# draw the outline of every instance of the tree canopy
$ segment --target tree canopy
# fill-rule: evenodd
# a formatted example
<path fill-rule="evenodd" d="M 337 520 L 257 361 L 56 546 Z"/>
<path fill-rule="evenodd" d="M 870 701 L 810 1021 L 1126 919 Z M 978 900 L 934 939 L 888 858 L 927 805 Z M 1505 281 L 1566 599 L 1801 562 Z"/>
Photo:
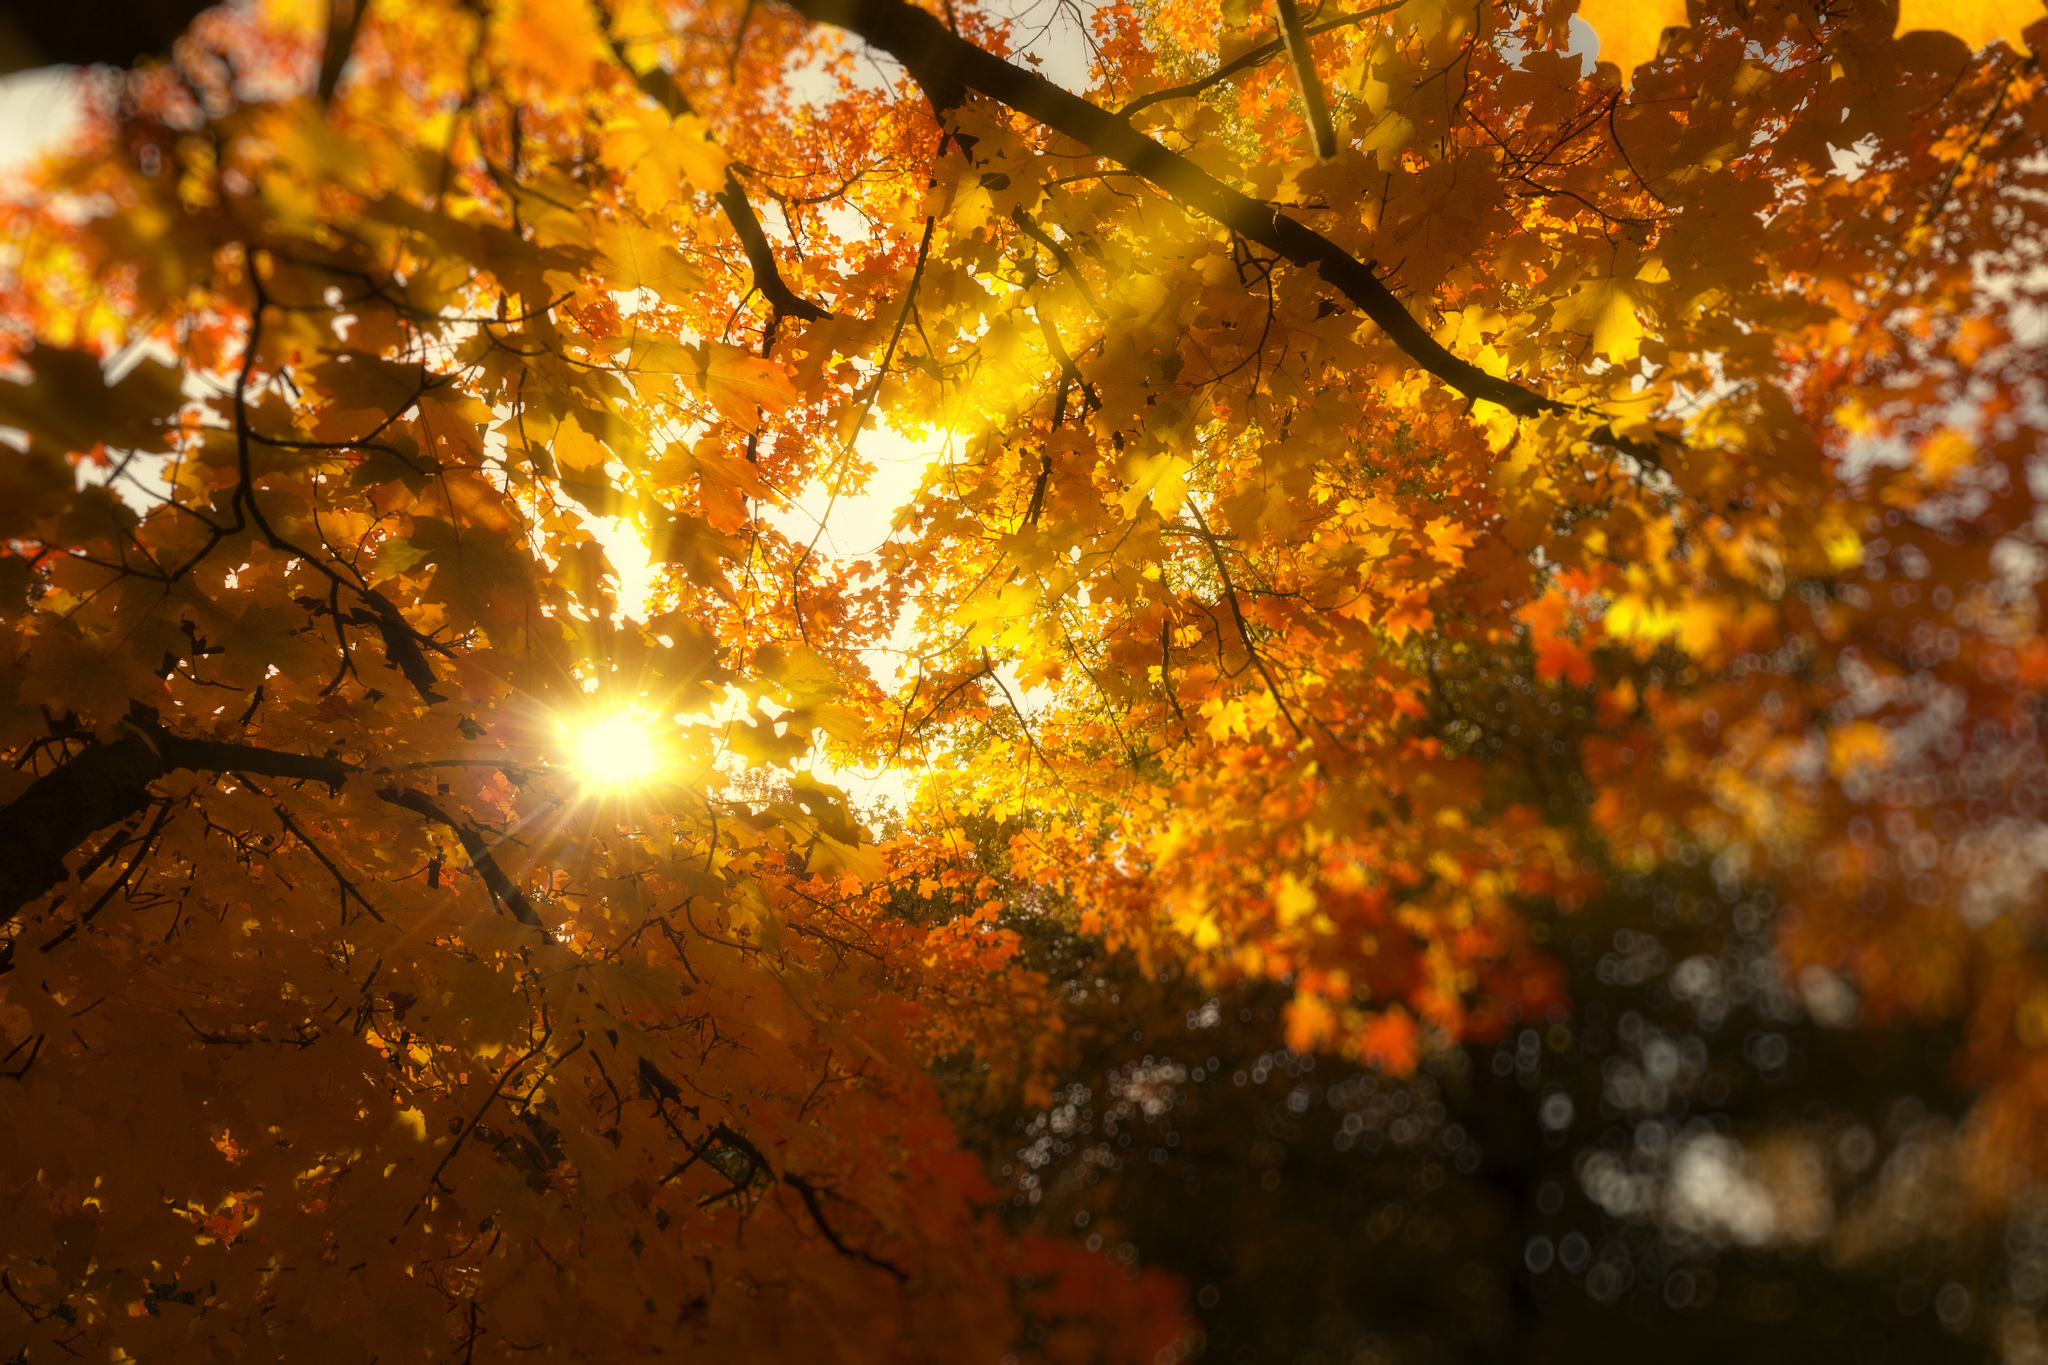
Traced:
<path fill-rule="evenodd" d="M 1439 1182 L 1484 1160 L 1436 1097 L 1488 1067 L 1536 1154 L 1595 1111 L 1638 1137 L 1529 1180 L 1576 1183 L 1611 1218 L 1645 1217 L 1662 1148 L 1730 1073 L 1656 1020 L 1753 1018 L 1743 1075 L 1788 1075 L 1782 1022 L 1916 1041 L 1896 1085 L 1959 1096 L 1939 1151 L 1955 1206 L 1995 1222 L 2048 1160 L 2048 801 L 2041 353 L 2048 177 L 2038 1 L 1411 0 L 1353 8 L 1115 0 L 1087 10 L 1073 89 L 1040 73 L 1032 12 L 907 0 L 257 0 L 201 14 L 160 60 L 90 78 L 85 128 L 2 205 L 0 645 L 0 1289 L 15 1359 L 740 1359 L 1157 1361 L 1203 1350 L 1207 1289 L 1028 1212 L 1118 1169 L 1115 1143 L 1082 1141 L 1074 1068 L 1185 1009 L 1273 1027 L 1204 1077 L 1327 1074 L 1336 1151 L 1379 1144 L 1412 1102 Z M 879 544 L 834 552 L 830 511 L 865 488 L 886 440 L 933 452 Z M 1110 1085 L 1125 1134 L 1164 1121 L 1187 1067 L 1129 1056 Z M 1649 1253 L 1575 1264 L 1560 1228 L 1513 1242 L 1523 1272 L 1624 1289 Z M 106 42 L 34 32 L 29 50 L 129 63 L 176 5 Z M 1739 1244 L 1802 1246 L 1793 1171 L 1767 1234 L 1698 1214 Z M 1036 1135 L 1026 1184 L 974 1135 L 995 1114 Z M 903 774 L 901 810 L 849 798 L 849 772 Z M 1734 1170 L 1746 1135 L 1695 1131 Z M 1656 1008 L 1605 1000 L 1656 978 Z"/>

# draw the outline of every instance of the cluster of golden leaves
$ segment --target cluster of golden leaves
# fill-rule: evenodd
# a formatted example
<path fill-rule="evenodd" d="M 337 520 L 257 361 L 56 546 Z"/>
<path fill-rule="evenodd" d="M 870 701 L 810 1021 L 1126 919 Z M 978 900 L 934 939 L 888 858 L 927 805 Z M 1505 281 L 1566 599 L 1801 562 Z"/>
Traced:
<path fill-rule="evenodd" d="M 1178 202 L 1155 179 L 986 96 L 874 79 L 837 29 L 736 0 L 374 6 L 336 96 L 234 102 L 198 79 L 143 81 L 9 213 L 7 421 L 28 445 L 0 468 L 7 801 L 118 753 L 149 771 L 134 800 L 21 899 L 0 980 L 9 1165 L 0 1271 L 35 1341 L 136 1355 L 723 1357 L 1152 1359 L 1183 1331 L 1170 1286 L 1001 1229 L 922 1068 L 963 1049 L 1028 1082 L 1059 1029 L 1001 914 L 1057 913 L 1152 960 L 1292 982 L 1291 1039 L 1401 1067 L 1559 1000 L 1524 910 L 1580 904 L 1602 871 L 1697 859 L 1787 888 L 1787 952 L 1856 980 L 1871 1016 L 1968 1014 L 1990 1158 L 2034 1157 L 2048 1096 L 2048 961 L 2037 960 L 2043 757 L 2032 483 L 2043 397 L 2030 356 L 2048 102 L 2006 19 L 1921 33 L 1796 0 L 1693 4 L 1653 46 L 1616 31 L 1622 65 L 1589 70 L 1568 48 L 1573 5 L 1416 0 L 1309 20 L 1340 150 L 1316 158 L 1269 18 L 1246 4 L 1107 4 L 1093 14 L 1091 99 L 1150 140 L 1375 268 L 1438 351 L 1548 400 L 1525 417 L 1436 381 L 1341 289 Z M 832 560 L 770 514 L 806 490 L 858 487 L 860 433 L 882 425 L 945 447 L 873 556 Z M 280 0 L 216 25 L 212 41 L 293 90 L 318 61 L 318 19 Z M 920 773 L 904 837 L 878 846 L 810 766 L 817 752 Z M 660 777 L 624 792 L 581 783 L 570 758 L 583 728 L 623 713 L 646 725 Z M 645 620 L 622 612 L 599 522 L 615 518 L 660 568 Z M 944 7 L 959 38 L 1001 58 L 1018 36 L 987 12 Z M 992 878 L 957 833 L 965 816 L 1020 830 Z M 864 660 L 907 619 L 918 643 L 900 680 L 878 681 Z"/>

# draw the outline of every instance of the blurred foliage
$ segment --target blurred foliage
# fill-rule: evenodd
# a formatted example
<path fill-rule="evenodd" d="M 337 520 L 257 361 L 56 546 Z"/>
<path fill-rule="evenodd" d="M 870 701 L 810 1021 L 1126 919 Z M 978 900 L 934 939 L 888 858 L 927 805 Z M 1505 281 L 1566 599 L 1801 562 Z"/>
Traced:
<path fill-rule="evenodd" d="M 1439 1050 L 1409 1079 L 1285 1046 L 1285 983 L 1242 983 L 1215 991 L 1171 968 L 1148 975 L 1128 953 L 1109 953 L 1044 907 L 1009 915 L 1031 966 L 1060 983 L 1068 1026 L 1049 1105 L 986 1092 L 971 1053 L 948 1058 L 937 1074 L 968 1145 L 982 1151 L 1019 1227 L 1078 1234 L 1115 1264 L 1160 1266 L 1187 1279 L 1206 1338 L 1200 1358 L 1240 1365 L 1432 1365 L 1469 1359 L 1909 1362 L 1983 1359 L 1995 1341 L 2008 1359 L 2028 1360 L 2048 1286 L 2048 1200 L 2020 1196 L 2006 1213 L 1971 1206 L 1958 1168 L 1957 1123 L 1968 1099 L 1945 1078 L 1954 1029 L 1858 1026 L 1852 987 L 1815 968 L 1790 981 L 1770 947 L 1778 913 L 1768 890 L 1721 879 L 1703 866 L 1628 878 L 1575 912 L 1533 906 L 1538 931 L 1568 969 L 1571 1004 L 1519 1022 L 1498 1043 Z"/>

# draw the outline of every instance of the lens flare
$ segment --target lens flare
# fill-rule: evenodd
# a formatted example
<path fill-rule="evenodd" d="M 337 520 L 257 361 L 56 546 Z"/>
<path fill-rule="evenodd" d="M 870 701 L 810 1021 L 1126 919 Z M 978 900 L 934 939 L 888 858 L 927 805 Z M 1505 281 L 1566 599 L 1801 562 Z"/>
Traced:
<path fill-rule="evenodd" d="M 586 783 L 593 786 L 620 787 L 647 781 L 655 774 L 657 757 L 654 739 L 645 723 L 630 714 L 620 713 L 583 728 L 576 736 L 574 753 L 576 765 Z"/>

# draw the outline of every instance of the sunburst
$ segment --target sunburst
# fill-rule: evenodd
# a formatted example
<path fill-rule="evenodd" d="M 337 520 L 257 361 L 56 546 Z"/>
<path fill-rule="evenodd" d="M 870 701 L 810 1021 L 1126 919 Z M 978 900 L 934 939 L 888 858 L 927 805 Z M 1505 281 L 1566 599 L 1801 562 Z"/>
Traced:
<path fill-rule="evenodd" d="M 583 726 L 573 734 L 573 763 L 585 785 L 617 791 L 643 785 L 658 777 L 660 767 L 659 746 L 650 726 L 638 716 L 624 710 Z"/>

